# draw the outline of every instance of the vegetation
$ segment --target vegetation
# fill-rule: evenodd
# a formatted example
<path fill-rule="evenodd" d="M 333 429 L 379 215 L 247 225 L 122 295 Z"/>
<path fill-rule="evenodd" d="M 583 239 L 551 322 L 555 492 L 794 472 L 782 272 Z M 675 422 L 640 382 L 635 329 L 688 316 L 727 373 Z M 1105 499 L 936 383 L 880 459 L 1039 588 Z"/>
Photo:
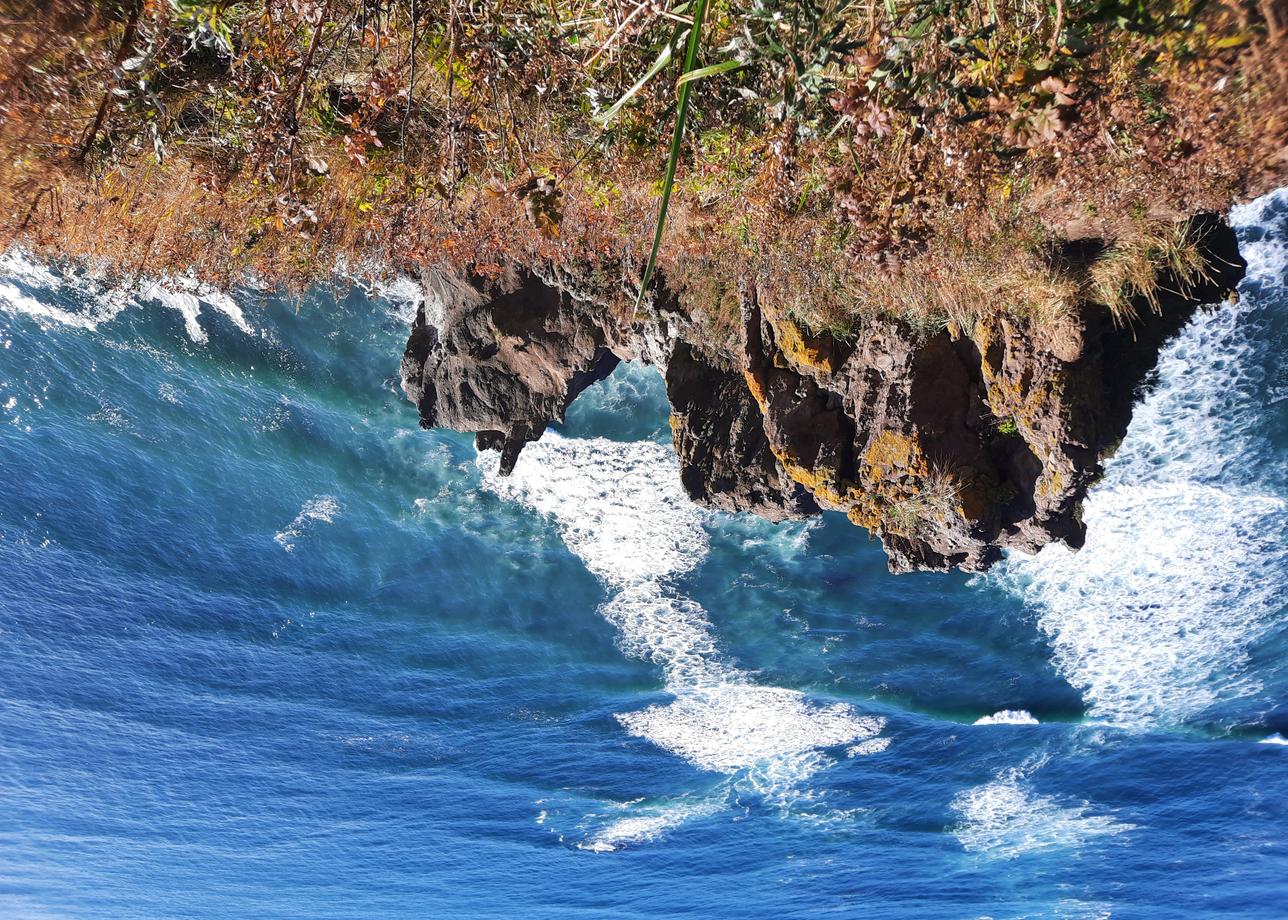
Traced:
<path fill-rule="evenodd" d="M 896 534 L 915 539 L 932 537 L 962 517 L 958 509 L 960 502 L 960 479 L 950 471 L 939 467 L 929 469 L 924 482 L 917 492 L 890 503 L 885 510 L 884 525 Z"/>
<path fill-rule="evenodd" d="M 761 0 L 225 0 L 10 0 L 0 5 L 0 241 L 106 261 L 125 271 L 185 269 L 224 283 L 247 272 L 280 284 L 303 286 L 330 275 L 337 265 L 398 268 L 447 260 L 496 274 L 512 261 L 544 262 L 624 276 L 632 293 L 649 288 L 654 262 L 716 339 L 729 333 L 740 285 L 749 277 L 805 326 L 845 333 L 863 314 L 890 313 L 926 328 L 969 325 L 981 311 L 1000 310 L 1045 321 L 1081 298 L 1097 299 L 1128 323 L 1133 296 L 1151 297 L 1161 268 L 1184 280 L 1202 269 L 1183 219 L 1283 179 L 1288 121 L 1288 13 L 1274 0 Z M 1107 244 L 1090 266 L 1062 258 L 1061 243 L 1086 237 Z"/>

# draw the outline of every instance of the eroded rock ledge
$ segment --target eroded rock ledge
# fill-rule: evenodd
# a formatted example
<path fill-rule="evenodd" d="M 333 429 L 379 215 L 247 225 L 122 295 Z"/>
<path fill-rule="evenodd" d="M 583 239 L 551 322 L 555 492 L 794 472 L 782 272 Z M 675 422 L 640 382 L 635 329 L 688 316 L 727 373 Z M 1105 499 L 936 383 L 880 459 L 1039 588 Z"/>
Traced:
<path fill-rule="evenodd" d="M 775 521 L 837 510 L 882 539 L 892 571 L 988 568 L 1007 546 L 1031 552 L 1050 542 L 1082 546 L 1081 502 L 1127 429 L 1134 399 L 1155 365 L 1159 349 L 1200 307 L 1226 297 L 1244 273 L 1233 234 L 1218 218 L 1195 218 L 1208 266 L 1206 279 L 1188 288 L 1164 276 L 1156 304 L 1138 303 L 1136 323 L 1117 326 L 1105 307 L 1088 301 L 1056 324 L 988 313 L 969 330 L 952 327 L 929 335 L 890 318 L 867 319 L 847 341 L 807 331 L 748 287 L 742 294 L 742 328 L 737 349 L 713 348 L 665 288 L 648 312 L 622 318 L 576 274 L 517 267 L 501 280 L 433 277 L 401 362 L 403 385 L 425 425 L 476 433 L 478 447 L 502 451 L 502 471 L 511 470 L 524 444 L 539 437 L 586 387 L 610 374 L 620 360 L 643 360 L 663 367 L 672 412 L 671 423 L 684 486 L 694 500 L 721 510 L 754 513 Z M 1094 252 L 1097 241 L 1081 241 L 1071 251 Z"/>

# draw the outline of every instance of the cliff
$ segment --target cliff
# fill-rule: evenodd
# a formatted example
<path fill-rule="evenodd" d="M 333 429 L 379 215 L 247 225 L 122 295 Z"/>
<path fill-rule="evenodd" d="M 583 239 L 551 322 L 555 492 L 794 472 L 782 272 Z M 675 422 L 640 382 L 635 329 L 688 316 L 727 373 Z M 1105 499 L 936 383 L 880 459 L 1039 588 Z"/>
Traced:
<path fill-rule="evenodd" d="M 1237 280 L 1230 232 L 1204 215 L 1283 184 L 1288 173 L 1288 13 L 1283 2 L 976 2 L 858 4 L 784 0 L 734 4 L 610 4 L 589 16 L 555 3 L 182 2 L 54 0 L 25 5 L 0 28 L 0 250 L 12 244 L 127 276 L 173 272 L 225 287 L 247 278 L 297 292 L 342 273 L 380 275 L 447 265 L 409 343 L 402 376 L 424 422 L 478 433 L 480 446 L 499 449 L 507 469 L 581 391 L 625 358 L 664 367 L 684 485 L 698 502 L 778 519 L 837 509 L 882 538 L 895 568 L 986 568 L 1004 548 L 1082 541 L 1078 505 L 1125 426 L 1162 340 Z"/>
<path fill-rule="evenodd" d="M 810 331 L 749 285 L 741 293 L 741 326 L 734 348 L 713 347 L 710 333 L 692 324 L 680 298 L 663 283 L 650 306 L 627 317 L 611 306 L 612 294 L 583 275 L 515 265 L 499 277 L 434 277 L 428 302 L 421 306 L 402 361 L 402 383 L 425 425 L 476 433 L 477 447 L 502 451 L 502 470 L 512 469 L 525 443 L 539 438 L 585 388 L 610 374 L 620 360 L 643 360 L 662 368 L 672 409 L 671 425 L 684 488 L 695 501 L 724 511 L 754 513 L 775 521 L 836 510 L 881 539 L 893 571 L 988 568 L 1007 546 L 1031 553 L 1048 543 L 1083 544 L 1080 505 L 1127 428 L 1134 399 L 1149 377 L 1161 344 L 1203 306 L 1227 297 L 1244 272 L 1232 232 L 1219 219 L 1201 215 L 1188 228 L 1205 263 L 1193 276 L 1164 271 L 1148 301 L 1138 296 L 1127 319 L 1089 298 L 1054 319 L 984 311 L 968 330 L 952 324 L 930 332 L 881 315 L 860 320 L 846 339 Z M 1096 239 L 1069 242 L 1059 255 L 1067 269 L 1093 263 L 1105 246 Z"/>

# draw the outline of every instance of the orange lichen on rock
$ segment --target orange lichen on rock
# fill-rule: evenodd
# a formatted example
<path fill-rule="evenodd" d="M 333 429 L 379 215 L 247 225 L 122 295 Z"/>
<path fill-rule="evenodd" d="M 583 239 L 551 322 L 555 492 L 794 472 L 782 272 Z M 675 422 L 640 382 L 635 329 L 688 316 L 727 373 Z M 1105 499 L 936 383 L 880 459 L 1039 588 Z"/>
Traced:
<path fill-rule="evenodd" d="M 743 369 L 743 375 L 749 391 L 763 412 L 766 410 L 767 402 L 763 384 L 757 375 L 751 369 Z"/>
<path fill-rule="evenodd" d="M 873 472 L 872 478 L 883 479 L 909 475 L 916 476 L 925 475 L 927 469 L 925 457 L 914 437 L 889 430 L 880 433 L 869 445 L 863 455 L 863 461 L 867 468 Z"/>
<path fill-rule="evenodd" d="M 808 372 L 815 370 L 827 375 L 833 374 L 837 369 L 836 354 L 831 342 L 822 336 L 813 336 L 794 319 L 777 310 L 765 308 L 765 317 L 773 328 L 777 345 L 782 357 L 799 369 Z"/>

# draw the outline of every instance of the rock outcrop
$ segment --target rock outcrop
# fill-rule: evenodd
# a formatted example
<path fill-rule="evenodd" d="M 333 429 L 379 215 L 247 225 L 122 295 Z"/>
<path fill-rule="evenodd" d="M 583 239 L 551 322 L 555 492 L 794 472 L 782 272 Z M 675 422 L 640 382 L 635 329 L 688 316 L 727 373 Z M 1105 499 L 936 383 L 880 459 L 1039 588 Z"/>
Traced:
<path fill-rule="evenodd" d="M 588 386 L 608 376 L 619 362 L 612 333 L 616 327 L 608 316 L 575 301 L 567 291 L 528 274 L 495 282 L 439 280 L 433 287 L 439 315 L 430 323 L 424 304 L 420 307 L 400 367 L 404 390 L 417 407 L 423 426 L 475 432 L 478 449 L 500 449 L 502 472 L 510 473 L 524 444 L 540 437 L 550 422 L 562 421 L 568 404 Z"/>
<path fill-rule="evenodd" d="M 670 354 L 665 375 L 668 398 L 672 407 L 671 422 L 673 441 L 681 463 L 681 479 L 688 495 L 697 501 L 725 511 L 755 513 L 774 521 L 817 514 L 820 508 L 807 489 L 789 476 L 771 449 L 762 409 L 752 397 L 741 372 L 727 362 L 703 352 L 688 342 L 678 341 Z"/>
<path fill-rule="evenodd" d="M 928 335 L 890 318 L 863 320 L 846 341 L 809 331 L 747 288 L 742 297 L 742 330 L 736 350 L 711 345 L 664 286 L 651 311 L 624 319 L 606 306 L 607 299 L 579 289 L 577 273 L 552 274 L 520 269 L 497 281 L 470 277 L 436 285 L 429 305 L 421 307 L 402 362 L 403 387 L 419 410 L 422 424 L 475 432 L 478 448 L 502 451 L 502 470 L 511 470 L 524 444 L 541 436 L 584 388 L 608 375 L 620 360 L 645 360 L 663 365 L 684 489 L 694 500 L 724 511 L 754 513 L 775 521 L 836 510 L 882 539 L 893 571 L 988 568 L 1007 546 L 1030 552 L 1055 541 L 1077 548 L 1086 536 L 1079 509 L 1102 464 L 1125 434 L 1134 400 L 1155 364 L 1159 349 L 1202 306 L 1227 296 L 1244 272 L 1232 232 L 1216 218 L 1195 219 L 1209 265 L 1204 280 L 1190 287 L 1164 277 L 1155 304 L 1137 303 L 1137 322 L 1119 326 L 1104 306 L 1088 301 L 1059 321 L 1042 324 L 987 310 L 970 331 L 951 327 Z"/>

